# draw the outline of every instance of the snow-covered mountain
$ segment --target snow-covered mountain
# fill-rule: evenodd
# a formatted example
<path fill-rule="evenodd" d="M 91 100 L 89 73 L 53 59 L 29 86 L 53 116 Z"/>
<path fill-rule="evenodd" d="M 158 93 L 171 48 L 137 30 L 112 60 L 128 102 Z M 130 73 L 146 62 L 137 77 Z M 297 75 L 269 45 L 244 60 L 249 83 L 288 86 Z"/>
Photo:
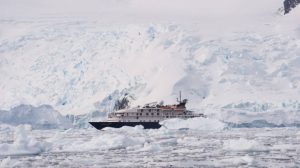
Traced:
<path fill-rule="evenodd" d="M 298 6 L 287 15 L 277 9 L 283 8 L 283 0 L 256 0 L 244 2 L 237 0 L 228 0 L 216 3 L 202 0 L 177 1 L 112 1 L 108 3 L 104 1 L 76 1 L 67 10 L 63 7 L 71 4 L 69 0 L 59 1 L 52 1 L 48 4 L 34 0 L 27 0 L 33 5 L 16 0 L 11 1 L 1 1 L 0 9 L 0 109 L 8 109 L 21 104 L 30 104 L 36 106 L 48 104 L 63 114 L 82 114 L 109 111 L 114 100 L 128 92 L 134 98 L 133 105 L 163 100 L 167 103 L 174 103 L 180 89 L 189 100 L 188 108 L 201 109 L 205 113 L 233 122 L 232 116 L 242 113 L 252 114 L 254 107 L 264 108 L 268 103 L 268 112 L 287 109 L 283 104 L 289 104 L 293 112 L 299 112 L 300 74 L 300 10 Z M 246 104 L 248 108 L 239 108 L 239 104 Z"/>

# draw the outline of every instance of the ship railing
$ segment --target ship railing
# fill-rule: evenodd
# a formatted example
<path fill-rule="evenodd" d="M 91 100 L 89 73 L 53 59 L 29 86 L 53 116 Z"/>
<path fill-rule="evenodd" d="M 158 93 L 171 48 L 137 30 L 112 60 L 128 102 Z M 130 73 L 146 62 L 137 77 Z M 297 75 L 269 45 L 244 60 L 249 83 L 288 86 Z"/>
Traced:
<path fill-rule="evenodd" d="M 168 115 L 162 114 L 164 115 L 157 115 L 151 116 L 153 115 L 144 116 L 146 115 L 140 116 L 131 116 L 133 115 L 128 116 L 124 115 L 125 116 L 117 115 L 109 116 L 109 118 L 114 119 L 112 118 L 116 118 L 120 119 L 125 118 L 130 119 L 128 118 L 136 119 L 137 117 L 140 118 L 157 118 L 161 117 L 166 118 L 186 118 L 201 117 L 205 117 L 205 115 L 203 114 L 193 114 L 177 115 Z"/>

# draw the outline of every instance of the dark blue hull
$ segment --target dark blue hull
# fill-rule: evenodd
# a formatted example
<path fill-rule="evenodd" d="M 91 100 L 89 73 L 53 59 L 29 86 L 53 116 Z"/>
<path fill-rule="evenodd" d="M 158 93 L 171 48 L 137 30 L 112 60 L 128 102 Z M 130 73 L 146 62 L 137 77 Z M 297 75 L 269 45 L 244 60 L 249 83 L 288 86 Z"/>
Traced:
<path fill-rule="evenodd" d="M 157 129 L 161 127 L 162 126 L 158 123 L 160 122 L 88 122 L 97 129 L 100 130 L 106 127 L 119 128 L 123 127 L 124 126 L 128 126 L 133 127 L 138 125 L 142 125 L 144 128 L 145 129 Z"/>

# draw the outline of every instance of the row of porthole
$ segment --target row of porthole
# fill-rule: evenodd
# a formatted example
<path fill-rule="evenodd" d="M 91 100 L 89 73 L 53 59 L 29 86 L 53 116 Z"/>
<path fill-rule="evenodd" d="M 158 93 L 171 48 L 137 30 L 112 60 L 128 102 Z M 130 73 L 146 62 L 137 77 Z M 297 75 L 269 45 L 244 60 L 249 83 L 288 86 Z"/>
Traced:
<path fill-rule="evenodd" d="M 137 116 L 139 116 L 139 114 L 140 114 L 141 117 L 143 115 L 141 114 L 143 113 L 137 113 Z M 166 117 L 168 118 L 169 116 L 168 114 L 163 116 Z M 160 116 L 159 112 L 158 114 L 157 112 L 157 116 Z M 170 118 L 171 117 L 175 116 L 174 115 L 170 115 Z M 154 113 L 151 113 L 152 116 L 154 116 Z M 146 113 L 147 116 L 150 116 L 148 115 L 150 114 Z M 127 116 L 129 116 L 127 112 L 126 115 Z M 124 117 L 123 113 L 121 116 Z"/>
<path fill-rule="evenodd" d="M 142 113 L 137 113 L 137 117 L 138 115 L 142 116 Z M 147 117 L 149 114 L 150 113 L 146 113 Z M 158 117 L 160 114 L 161 113 L 157 113 Z M 151 113 L 151 115 L 154 115 L 154 113 Z"/>
<path fill-rule="evenodd" d="M 154 111 L 153 112 L 157 111 L 158 113 L 159 109 L 148 109 L 147 108 L 148 112 Z M 141 112 L 145 111 L 143 110 L 145 109 L 141 109 Z"/>
<path fill-rule="evenodd" d="M 136 113 L 136 116 L 140 116 L 138 115 L 142 116 L 142 113 Z M 129 113 L 126 113 L 126 116 L 129 116 Z M 149 116 L 149 113 L 146 113 L 146 116 Z M 157 116 L 160 116 L 160 113 L 157 113 Z M 154 113 L 151 113 L 152 116 L 154 116 Z M 124 117 L 124 114 L 121 114 L 122 117 Z M 167 115 L 169 115 L 168 113 Z M 172 114 L 171 116 L 173 116 Z"/>

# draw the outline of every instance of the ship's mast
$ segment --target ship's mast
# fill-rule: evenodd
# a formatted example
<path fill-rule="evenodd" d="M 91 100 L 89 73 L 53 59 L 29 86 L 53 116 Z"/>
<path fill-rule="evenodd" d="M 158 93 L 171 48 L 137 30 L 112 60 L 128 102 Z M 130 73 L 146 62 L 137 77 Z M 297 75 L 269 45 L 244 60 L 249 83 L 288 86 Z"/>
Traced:
<path fill-rule="evenodd" d="M 181 104 L 181 91 L 179 91 L 179 101 Z"/>
<path fill-rule="evenodd" d="M 183 99 L 182 101 L 181 92 L 180 90 L 179 92 L 179 98 L 177 98 L 177 102 L 180 104 L 177 104 L 177 107 L 184 107 L 185 109 L 185 106 L 188 100 L 187 99 Z"/>
<path fill-rule="evenodd" d="M 177 97 L 177 102 L 180 103 L 182 103 L 181 98 L 181 91 L 179 91 L 179 101 Z"/>

